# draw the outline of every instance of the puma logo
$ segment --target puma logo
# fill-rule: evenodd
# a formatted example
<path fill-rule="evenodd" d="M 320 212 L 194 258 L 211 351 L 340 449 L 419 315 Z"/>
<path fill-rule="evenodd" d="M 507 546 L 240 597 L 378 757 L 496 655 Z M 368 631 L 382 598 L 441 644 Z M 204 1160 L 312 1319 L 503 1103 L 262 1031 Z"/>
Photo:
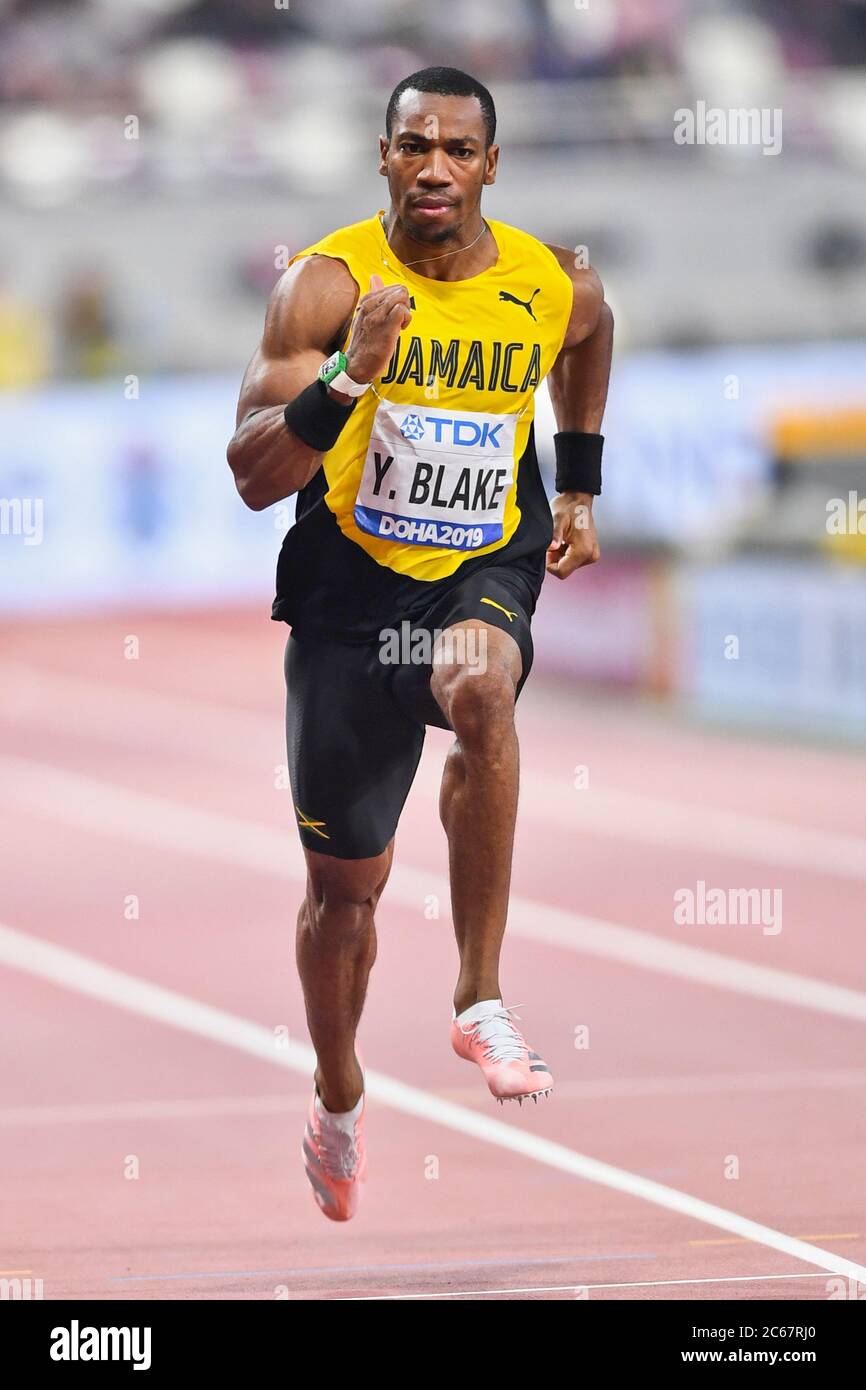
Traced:
<path fill-rule="evenodd" d="M 482 597 L 479 602 L 492 606 L 505 614 L 511 623 L 517 616 L 517 612 L 511 612 L 495 601 L 487 597 Z"/>
<path fill-rule="evenodd" d="M 508 301 L 520 305 L 526 309 L 533 321 L 537 321 L 531 306 L 535 296 L 540 292 L 540 287 L 534 290 L 529 301 L 524 301 L 507 291 L 502 290 L 498 293 L 500 301 Z"/>

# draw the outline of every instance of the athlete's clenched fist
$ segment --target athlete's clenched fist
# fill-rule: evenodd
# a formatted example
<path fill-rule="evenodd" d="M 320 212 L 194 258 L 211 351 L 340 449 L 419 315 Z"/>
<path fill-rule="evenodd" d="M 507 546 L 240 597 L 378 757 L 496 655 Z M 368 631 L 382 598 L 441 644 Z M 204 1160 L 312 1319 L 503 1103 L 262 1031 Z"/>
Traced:
<path fill-rule="evenodd" d="M 553 537 L 546 556 L 546 570 L 560 579 L 564 579 L 576 569 L 595 562 L 600 558 L 600 549 L 592 509 L 593 496 L 589 494 L 570 493 L 557 495 L 552 501 L 553 527 Z"/>
<path fill-rule="evenodd" d="M 395 284 L 384 287 L 380 276 L 372 273 L 370 288 L 358 301 L 347 352 L 347 374 L 358 383 L 368 382 L 385 372 L 393 354 L 400 332 L 411 323 L 409 292 L 403 284 Z"/>

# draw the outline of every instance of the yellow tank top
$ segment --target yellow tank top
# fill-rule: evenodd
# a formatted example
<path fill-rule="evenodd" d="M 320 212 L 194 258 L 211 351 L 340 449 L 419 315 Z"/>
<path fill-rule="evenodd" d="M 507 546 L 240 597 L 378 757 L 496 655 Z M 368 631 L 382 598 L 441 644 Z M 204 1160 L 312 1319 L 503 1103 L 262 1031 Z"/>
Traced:
<path fill-rule="evenodd" d="M 404 283 L 410 292 L 413 320 L 400 336 L 387 371 L 360 397 L 335 447 L 323 456 L 324 500 L 342 534 L 388 570 L 422 581 L 437 581 L 455 573 L 468 558 L 492 553 L 507 545 L 519 525 L 518 474 L 534 415 L 534 392 L 559 353 L 572 310 L 572 283 L 552 252 L 532 235 L 495 219 L 486 219 L 500 252 L 494 265 L 477 275 L 458 281 L 432 281 L 400 262 L 388 244 L 379 211 L 375 216 L 337 230 L 295 254 L 289 263 L 316 253 L 343 261 L 362 293 L 369 292 L 371 275 L 379 274 L 384 284 Z"/>

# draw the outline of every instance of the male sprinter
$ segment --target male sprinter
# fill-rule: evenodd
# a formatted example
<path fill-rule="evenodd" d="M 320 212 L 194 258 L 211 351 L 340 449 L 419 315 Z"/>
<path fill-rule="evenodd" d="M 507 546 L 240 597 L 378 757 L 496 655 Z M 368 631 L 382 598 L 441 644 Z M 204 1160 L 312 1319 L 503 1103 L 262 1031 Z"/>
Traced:
<path fill-rule="evenodd" d="M 560 579 L 599 556 L 590 507 L 600 490 L 601 426 L 611 357 L 612 319 L 595 272 L 576 268 L 574 254 L 480 213 L 481 189 L 496 179 L 495 104 L 485 87 L 459 70 L 437 67 L 414 73 L 396 86 L 388 105 L 378 171 L 389 181 L 390 208 L 332 233 L 297 254 L 272 293 L 261 344 L 246 371 L 228 457 L 241 498 L 256 511 L 297 493 L 296 519 L 280 551 L 273 617 L 292 626 L 286 649 L 288 755 L 293 799 L 309 877 L 297 928 L 297 961 L 318 1065 L 303 1145 L 305 1168 L 319 1207 L 333 1221 L 353 1216 L 364 1174 L 364 1079 L 354 1042 L 376 949 L 374 913 L 391 868 L 395 830 L 419 760 L 428 723 L 455 732 L 441 787 L 440 812 L 449 843 L 453 919 L 460 959 L 451 1026 L 453 1050 L 478 1066 L 499 1101 L 549 1093 L 553 1079 L 503 1006 L 498 969 L 507 911 L 518 786 L 514 706 L 532 663 L 530 621 L 546 569 Z M 556 419 L 557 495 L 551 511 L 539 474 L 533 437 L 533 393 L 548 372 Z M 392 659 L 394 633 L 410 633 L 409 652 L 427 651 L 426 665 Z"/>

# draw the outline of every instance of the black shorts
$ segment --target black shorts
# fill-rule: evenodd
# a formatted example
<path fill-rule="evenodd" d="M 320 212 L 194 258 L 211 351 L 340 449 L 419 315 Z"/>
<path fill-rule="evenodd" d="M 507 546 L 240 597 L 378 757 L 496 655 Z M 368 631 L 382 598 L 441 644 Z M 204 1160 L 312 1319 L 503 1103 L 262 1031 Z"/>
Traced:
<path fill-rule="evenodd" d="M 357 645 L 289 636 L 285 654 L 287 751 L 293 803 L 302 845 L 319 853 L 351 860 L 381 855 L 392 838 L 418 766 L 428 723 L 447 730 L 451 727 L 430 688 L 434 635 L 472 617 L 508 632 L 521 648 L 522 672 L 517 688 L 518 696 L 529 674 L 533 656 L 530 622 L 537 595 L 521 573 L 491 566 L 448 588 L 419 619 L 398 622 L 375 642 Z M 472 635 L 466 637 L 466 659 L 473 660 Z"/>

